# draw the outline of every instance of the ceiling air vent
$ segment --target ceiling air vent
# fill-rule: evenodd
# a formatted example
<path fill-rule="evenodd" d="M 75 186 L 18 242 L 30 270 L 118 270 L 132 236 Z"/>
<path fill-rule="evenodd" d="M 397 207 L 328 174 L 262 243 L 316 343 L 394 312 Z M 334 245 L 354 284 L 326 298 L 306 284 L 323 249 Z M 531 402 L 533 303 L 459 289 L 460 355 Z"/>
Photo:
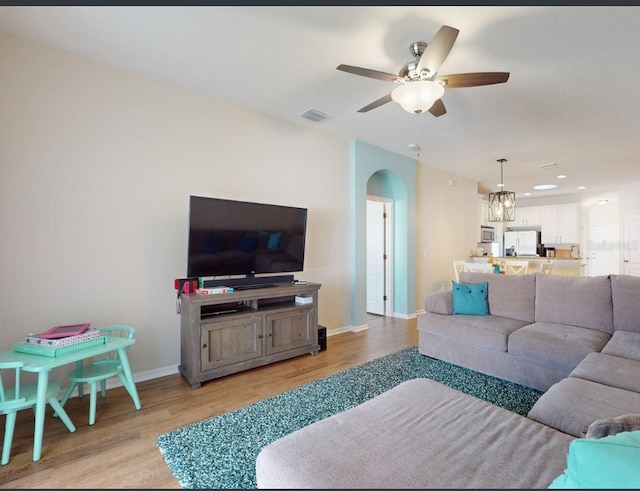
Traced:
<path fill-rule="evenodd" d="M 539 167 L 542 169 L 548 169 L 557 168 L 558 166 L 558 164 L 554 162 L 551 162 L 547 163 L 539 164 Z"/>
<path fill-rule="evenodd" d="M 304 118 L 314 122 L 319 122 L 324 120 L 330 117 L 329 115 L 322 112 L 314 109 L 311 109 L 300 115 Z"/>

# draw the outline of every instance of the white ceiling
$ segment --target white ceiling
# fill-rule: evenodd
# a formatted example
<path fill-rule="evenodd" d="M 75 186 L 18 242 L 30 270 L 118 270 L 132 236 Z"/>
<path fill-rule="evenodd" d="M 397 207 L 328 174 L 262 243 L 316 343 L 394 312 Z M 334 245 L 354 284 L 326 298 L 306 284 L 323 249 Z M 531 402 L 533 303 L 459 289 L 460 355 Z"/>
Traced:
<path fill-rule="evenodd" d="M 278 6 L 196 7 L 4 7 L 0 7 L 1 30 L 183 87 L 294 123 L 350 139 L 358 139 L 400 154 L 415 157 L 419 162 L 479 181 L 480 192 L 496 191 L 500 176 L 499 157 L 508 159 L 504 167 L 505 188 L 521 197 L 530 190 L 533 197 L 574 194 L 585 198 L 615 192 L 620 183 L 640 181 L 640 90 L 640 7 L 450 7 L 349 7 L 345 6 L 283 7 Z M 413 59 L 408 50 L 413 41 L 429 41 L 443 23 L 461 31 L 439 74 L 505 70 L 511 74 L 506 84 L 447 90 L 442 98 L 448 112 L 440 117 L 408 114 L 395 101 L 363 114 L 357 110 L 393 90 L 394 84 L 337 71 L 335 66 L 344 63 L 396 74 L 402 65 Z M 299 116 L 311 108 L 331 115 L 322 122 L 311 122 Z M 533 184 L 558 183 L 553 191 L 533 191 Z M 538 165 L 556 161 L 558 168 L 544 171 Z M 410 151 L 408 144 L 420 145 L 420 152 Z M 566 174 L 568 178 L 559 181 L 557 174 Z"/>

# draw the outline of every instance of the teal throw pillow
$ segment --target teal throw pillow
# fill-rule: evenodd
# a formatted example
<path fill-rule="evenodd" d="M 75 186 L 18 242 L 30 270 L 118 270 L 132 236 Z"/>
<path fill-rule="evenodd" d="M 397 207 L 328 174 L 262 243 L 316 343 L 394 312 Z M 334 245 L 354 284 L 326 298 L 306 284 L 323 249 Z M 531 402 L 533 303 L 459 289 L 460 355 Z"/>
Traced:
<path fill-rule="evenodd" d="M 597 488 L 616 489 L 622 489 L 627 488 L 640 489 L 640 431 L 628 431 L 598 439 L 590 438 L 578 438 L 570 443 L 567 459 L 567 469 L 550 484 L 549 489 L 593 489 Z"/>
<path fill-rule="evenodd" d="M 453 315 L 489 315 L 488 298 L 488 282 L 473 284 L 465 284 L 452 281 L 452 293 Z"/>
<path fill-rule="evenodd" d="M 283 236 L 284 232 L 276 232 L 270 234 L 267 243 L 267 249 L 270 250 L 278 250 L 280 245 L 281 240 Z"/>

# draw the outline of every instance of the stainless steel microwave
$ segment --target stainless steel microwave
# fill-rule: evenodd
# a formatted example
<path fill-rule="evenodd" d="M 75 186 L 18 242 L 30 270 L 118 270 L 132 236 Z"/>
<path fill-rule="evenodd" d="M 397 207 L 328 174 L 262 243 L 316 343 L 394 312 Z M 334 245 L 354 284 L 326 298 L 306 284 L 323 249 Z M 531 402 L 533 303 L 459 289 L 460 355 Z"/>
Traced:
<path fill-rule="evenodd" d="M 486 243 L 495 242 L 495 231 L 494 227 L 486 226 L 481 226 L 481 241 L 482 243 Z"/>

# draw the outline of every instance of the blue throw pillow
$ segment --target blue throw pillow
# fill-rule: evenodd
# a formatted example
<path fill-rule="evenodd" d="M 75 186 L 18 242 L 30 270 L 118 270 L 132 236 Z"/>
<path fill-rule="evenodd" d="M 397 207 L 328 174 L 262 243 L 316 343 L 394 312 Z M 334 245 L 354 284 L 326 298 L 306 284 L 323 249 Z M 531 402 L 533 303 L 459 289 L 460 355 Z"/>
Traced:
<path fill-rule="evenodd" d="M 640 489 L 640 431 L 624 432 L 598 439 L 588 438 L 578 438 L 570 443 L 567 458 L 567 469 L 550 484 L 549 489 L 593 489 L 597 488 L 614 489 L 621 489 L 625 488 Z"/>
<path fill-rule="evenodd" d="M 489 315 L 488 298 L 488 282 L 473 284 L 463 284 L 452 281 L 452 293 L 453 315 L 478 315 L 480 316 Z"/>

